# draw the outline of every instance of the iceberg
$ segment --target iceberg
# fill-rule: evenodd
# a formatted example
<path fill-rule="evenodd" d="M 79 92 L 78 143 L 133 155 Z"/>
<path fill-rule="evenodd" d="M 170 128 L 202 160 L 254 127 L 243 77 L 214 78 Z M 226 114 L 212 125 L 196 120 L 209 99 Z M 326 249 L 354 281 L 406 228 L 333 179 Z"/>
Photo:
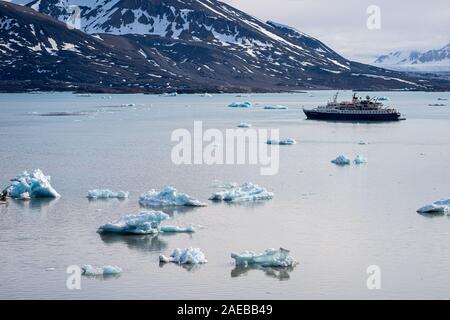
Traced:
<path fill-rule="evenodd" d="M 110 223 L 100 226 L 97 231 L 99 233 L 130 234 L 135 234 L 139 235 L 146 234 L 154 234 L 158 233 L 161 222 L 170 218 L 169 215 L 160 211 L 151 211 L 149 212 L 142 212 L 139 214 L 132 214 L 126 215 Z"/>
<path fill-rule="evenodd" d="M 26 171 L 24 171 L 20 174 L 11 180 L 11 185 L 6 188 L 7 195 L 12 198 L 19 199 L 42 198 L 56 198 L 61 196 L 57 192 L 51 185 L 51 176 L 45 176 L 43 172 L 39 169 L 35 169 L 31 175 Z"/>
<path fill-rule="evenodd" d="M 279 105 L 276 105 L 272 106 L 265 106 L 264 109 L 269 110 L 287 110 L 288 108 L 287 106 Z"/>
<path fill-rule="evenodd" d="M 257 185 L 250 182 L 241 185 L 243 186 L 232 187 L 226 190 L 213 193 L 209 199 L 215 201 L 238 202 L 252 201 L 263 200 L 268 200 L 272 199 L 274 195 L 272 192 L 268 192 L 265 188 L 260 187 Z"/>
<path fill-rule="evenodd" d="M 368 162 L 366 158 L 365 157 L 361 155 L 357 155 L 355 159 L 354 158 L 353 163 L 357 165 L 364 164 Z"/>
<path fill-rule="evenodd" d="M 240 254 L 232 253 L 231 256 L 234 259 L 237 266 L 244 265 L 244 266 L 249 265 L 257 264 L 266 267 L 288 267 L 293 266 L 296 262 L 289 254 L 290 251 L 282 248 L 278 250 L 274 249 L 267 249 L 264 253 L 260 254 L 256 254 L 250 251 L 245 251 Z"/>
<path fill-rule="evenodd" d="M 161 95 L 164 97 L 177 97 L 178 95 L 178 93 L 177 92 L 174 92 L 170 93 L 165 93 Z"/>
<path fill-rule="evenodd" d="M 194 248 L 190 247 L 190 248 L 181 249 L 179 248 L 175 249 L 169 257 L 162 255 L 158 256 L 161 263 L 167 263 L 171 262 L 179 264 L 202 264 L 207 263 L 204 253 L 198 248 Z"/>
<path fill-rule="evenodd" d="M 244 102 L 236 103 L 238 102 L 234 102 L 228 105 L 230 106 L 228 107 L 233 108 L 248 108 L 252 107 L 252 103 L 248 102 Z"/>
<path fill-rule="evenodd" d="M 151 190 L 146 193 L 141 195 L 139 202 L 142 206 L 156 207 L 171 206 L 191 206 L 195 207 L 200 206 L 206 206 L 206 204 L 184 193 L 179 193 L 174 187 L 168 186 L 159 191 L 159 192 L 154 189 Z"/>
<path fill-rule="evenodd" d="M 116 266 L 108 265 L 100 267 L 98 267 L 87 264 L 88 265 L 84 265 L 80 268 L 82 269 L 82 274 L 86 276 L 94 276 L 117 275 L 122 273 L 122 269 L 120 267 Z"/>
<path fill-rule="evenodd" d="M 331 161 L 333 163 L 337 165 L 342 165 L 340 166 L 349 165 L 351 164 L 351 160 L 346 157 L 342 155 L 340 155 L 335 159 Z"/>
<path fill-rule="evenodd" d="M 129 192 L 123 191 L 114 192 L 108 189 L 94 189 L 88 191 L 87 198 L 92 199 L 104 199 L 113 198 L 124 199 L 129 197 Z"/>
<path fill-rule="evenodd" d="M 450 196 L 449 198 L 445 198 L 422 207 L 417 210 L 418 213 L 445 213 L 449 211 L 450 211 Z"/>
<path fill-rule="evenodd" d="M 166 225 L 167 226 L 161 226 L 160 228 L 160 232 L 167 233 L 194 233 L 195 231 L 195 229 L 191 226 L 184 228 L 183 227 Z"/>
<path fill-rule="evenodd" d="M 293 145 L 297 143 L 295 139 L 291 138 L 286 138 L 284 139 L 277 140 L 275 139 L 269 139 L 267 140 L 267 144 L 274 145 Z"/>
<path fill-rule="evenodd" d="M 239 128 L 251 128 L 252 126 L 251 124 L 247 123 L 240 123 L 236 126 Z"/>

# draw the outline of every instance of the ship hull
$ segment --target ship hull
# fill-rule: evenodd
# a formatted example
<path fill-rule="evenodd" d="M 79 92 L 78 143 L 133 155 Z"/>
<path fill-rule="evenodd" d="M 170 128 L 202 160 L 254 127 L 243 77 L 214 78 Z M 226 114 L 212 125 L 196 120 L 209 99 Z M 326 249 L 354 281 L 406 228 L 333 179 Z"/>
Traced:
<path fill-rule="evenodd" d="M 312 110 L 303 110 L 308 119 L 315 120 L 341 121 L 356 121 L 373 122 L 396 121 L 402 120 L 400 113 L 380 114 L 359 114 L 343 113 L 319 112 Z"/>

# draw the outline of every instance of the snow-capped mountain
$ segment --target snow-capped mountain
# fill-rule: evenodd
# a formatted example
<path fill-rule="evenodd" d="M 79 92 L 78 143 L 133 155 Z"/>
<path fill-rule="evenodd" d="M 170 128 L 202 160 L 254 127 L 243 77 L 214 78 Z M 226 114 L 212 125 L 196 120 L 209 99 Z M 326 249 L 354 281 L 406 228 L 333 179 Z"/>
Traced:
<path fill-rule="evenodd" d="M 273 22 L 263 22 L 224 3 L 212 0 L 36 0 L 23 7 L 0 0 L 0 67 L 5 71 L 0 76 L 0 88 L 9 87 L 16 81 L 18 89 L 52 87 L 58 90 L 72 88 L 83 88 L 87 90 L 109 90 L 153 92 L 164 91 L 279 91 L 309 89 L 406 89 L 411 90 L 436 88 L 437 83 L 409 77 L 397 72 L 349 61 L 338 54 L 318 40 L 288 26 Z M 70 30 L 64 22 L 74 22 L 73 15 L 80 15 L 80 30 Z"/>
<path fill-rule="evenodd" d="M 380 56 L 374 62 L 375 65 L 395 70 L 405 71 L 428 72 L 450 72 L 450 43 L 442 48 L 437 50 L 430 50 L 425 52 L 413 51 L 399 51 Z"/>

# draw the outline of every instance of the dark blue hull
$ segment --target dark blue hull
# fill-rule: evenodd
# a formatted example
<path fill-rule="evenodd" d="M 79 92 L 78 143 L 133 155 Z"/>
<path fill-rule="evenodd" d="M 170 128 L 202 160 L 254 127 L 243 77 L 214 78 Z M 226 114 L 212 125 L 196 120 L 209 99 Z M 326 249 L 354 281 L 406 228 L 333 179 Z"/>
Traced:
<path fill-rule="evenodd" d="M 355 121 L 374 122 L 395 121 L 404 120 L 399 113 L 374 114 L 361 114 L 353 113 L 355 114 L 345 113 L 347 114 L 341 113 L 329 113 L 319 112 L 312 110 L 303 110 L 308 119 L 317 120 L 342 121 Z"/>

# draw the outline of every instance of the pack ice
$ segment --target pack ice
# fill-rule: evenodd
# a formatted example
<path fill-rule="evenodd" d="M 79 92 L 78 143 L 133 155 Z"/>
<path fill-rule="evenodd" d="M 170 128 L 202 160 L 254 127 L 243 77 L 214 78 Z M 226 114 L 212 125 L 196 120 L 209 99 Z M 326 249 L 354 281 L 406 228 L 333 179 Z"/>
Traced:
<path fill-rule="evenodd" d="M 209 199 L 215 201 L 238 202 L 250 201 L 263 200 L 268 200 L 273 198 L 274 194 L 271 192 L 269 192 L 264 188 L 250 182 L 247 182 L 241 186 L 231 187 L 226 190 L 220 191 L 213 193 Z"/>
<path fill-rule="evenodd" d="M 339 155 L 336 159 L 332 160 L 331 162 L 337 165 L 349 165 L 351 164 L 351 160 L 343 155 Z"/>
<path fill-rule="evenodd" d="M 444 213 L 450 211 L 450 196 L 449 198 L 445 198 L 422 207 L 417 210 L 418 213 Z"/>
<path fill-rule="evenodd" d="M 51 176 L 45 176 L 43 172 L 39 169 L 35 169 L 31 175 L 26 171 L 24 171 L 11 180 L 11 184 L 5 189 L 9 197 L 17 199 L 44 198 L 56 198 L 61 196 L 57 192 L 51 185 Z"/>
<path fill-rule="evenodd" d="M 248 108 L 252 107 L 252 103 L 248 102 L 234 102 L 228 105 L 230 106 L 227 107 L 234 108 Z"/>
<path fill-rule="evenodd" d="M 295 139 L 291 138 L 286 138 L 284 139 L 277 140 L 275 139 L 269 139 L 267 140 L 267 144 L 274 145 L 293 145 L 297 143 Z"/>
<path fill-rule="evenodd" d="M 98 267 L 87 264 L 82 266 L 82 274 L 87 276 L 91 276 L 112 275 L 116 275 L 122 273 L 122 269 L 121 268 L 117 266 L 107 265 L 106 266 Z"/>
<path fill-rule="evenodd" d="M 153 189 L 142 195 L 140 197 L 139 203 L 143 206 L 155 207 L 174 206 L 191 206 L 195 207 L 202 206 L 206 206 L 206 204 L 184 193 L 179 193 L 174 187 L 168 186 L 159 191 Z"/>
<path fill-rule="evenodd" d="M 97 232 L 102 233 L 132 234 L 155 234 L 159 232 L 159 227 L 162 221 L 167 220 L 170 218 L 167 214 L 160 211 L 152 211 L 148 212 L 142 212 L 139 214 L 132 214 L 126 215 L 110 223 L 100 226 Z"/>
<path fill-rule="evenodd" d="M 165 263 L 173 262 L 179 264 L 202 264 L 207 263 L 204 253 L 198 248 L 194 248 L 191 247 L 183 249 L 178 248 L 174 250 L 170 256 L 168 257 L 161 255 L 159 257 L 160 262 Z"/>
<path fill-rule="evenodd" d="M 123 191 L 114 192 L 108 189 L 92 189 L 94 190 L 89 190 L 87 194 L 87 198 L 92 199 L 102 199 L 113 198 L 124 199 L 129 197 L 129 192 Z"/>
<path fill-rule="evenodd" d="M 296 262 L 289 254 L 290 251 L 282 248 L 278 250 L 274 249 L 266 249 L 264 253 L 260 254 L 256 254 L 250 251 L 245 251 L 240 254 L 232 253 L 231 256 L 235 261 L 235 265 L 248 265 L 257 264 L 266 267 L 286 267 L 293 266 Z"/>

